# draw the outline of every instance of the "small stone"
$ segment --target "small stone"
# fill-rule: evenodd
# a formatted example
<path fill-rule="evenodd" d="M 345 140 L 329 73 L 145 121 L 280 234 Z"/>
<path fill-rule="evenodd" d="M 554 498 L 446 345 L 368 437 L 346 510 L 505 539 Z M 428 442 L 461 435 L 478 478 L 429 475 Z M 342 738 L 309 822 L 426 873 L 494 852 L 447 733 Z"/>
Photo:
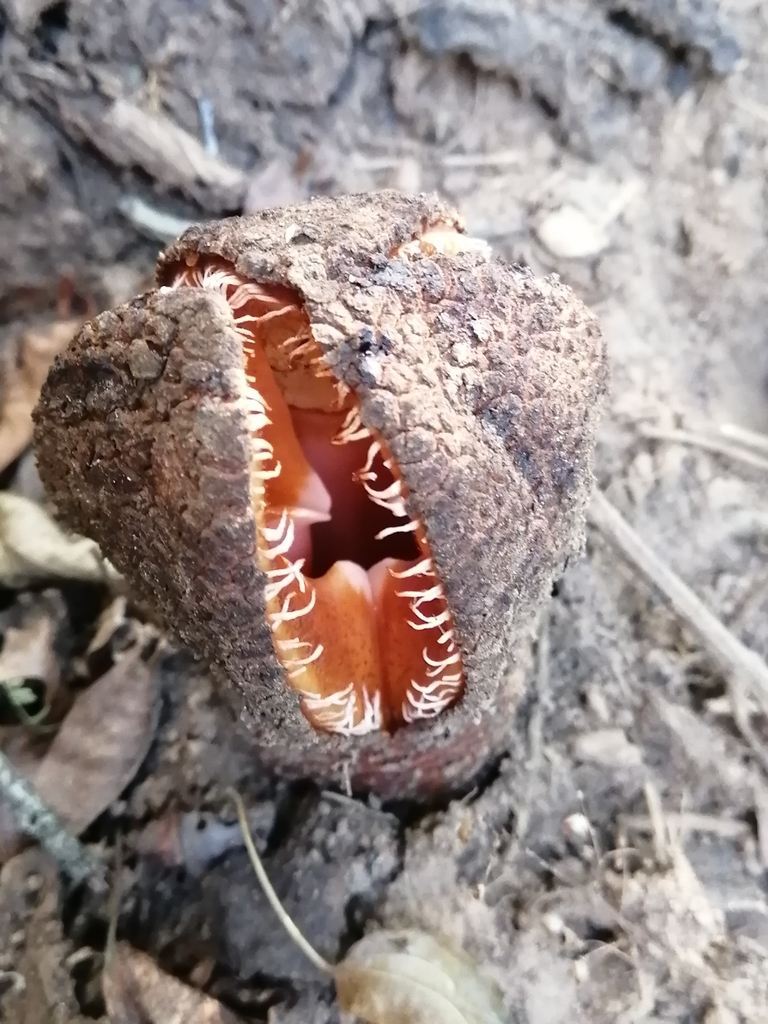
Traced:
<path fill-rule="evenodd" d="M 32 896 L 38 894 L 43 887 L 43 879 L 38 873 L 33 872 L 28 875 L 24 881 L 24 890 L 27 895 Z"/>
<path fill-rule="evenodd" d="M 591 836 L 591 826 L 587 817 L 582 813 L 574 813 L 565 818 L 563 824 L 563 830 L 565 835 L 569 838 L 583 841 Z"/>
<path fill-rule="evenodd" d="M 598 720 L 602 724 L 607 724 L 611 717 L 607 701 L 601 689 L 597 685 L 592 685 L 587 688 L 585 695 L 587 704 L 591 712 Z"/>
<path fill-rule="evenodd" d="M 474 358 L 473 352 L 471 346 L 463 342 L 457 342 L 452 347 L 451 352 L 451 356 L 458 366 L 465 367 L 469 365 L 473 362 Z"/>
<path fill-rule="evenodd" d="M 143 339 L 136 339 L 131 344 L 129 350 L 128 363 L 130 371 L 134 379 L 139 379 L 153 380 L 158 378 L 162 372 L 163 362 L 160 356 L 152 350 Z"/>
<path fill-rule="evenodd" d="M 579 983 L 583 983 L 589 980 L 589 976 L 590 976 L 588 963 L 586 957 L 582 957 L 574 962 L 573 967 L 574 976 Z"/>
<path fill-rule="evenodd" d="M 491 327 L 487 320 L 481 318 L 477 318 L 470 321 L 470 327 L 476 338 L 482 343 L 487 342 L 492 336 L 492 332 Z"/>
<path fill-rule="evenodd" d="M 642 762 L 642 753 L 639 747 L 631 743 L 621 729 L 609 728 L 598 730 L 584 734 L 578 737 L 574 744 L 574 754 L 577 759 L 610 767 L 638 767 Z"/>
<path fill-rule="evenodd" d="M 606 231 L 599 225 L 590 220 L 581 210 L 574 206 L 564 205 L 544 217 L 534 229 L 537 238 L 552 255 L 566 259 L 584 259 L 598 255 L 608 247 L 610 240 Z"/>
<path fill-rule="evenodd" d="M 550 934 L 558 936 L 562 935 L 565 931 L 565 926 L 561 917 L 553 912 L 547 912 L 542 917 L 542 923 Z"/>

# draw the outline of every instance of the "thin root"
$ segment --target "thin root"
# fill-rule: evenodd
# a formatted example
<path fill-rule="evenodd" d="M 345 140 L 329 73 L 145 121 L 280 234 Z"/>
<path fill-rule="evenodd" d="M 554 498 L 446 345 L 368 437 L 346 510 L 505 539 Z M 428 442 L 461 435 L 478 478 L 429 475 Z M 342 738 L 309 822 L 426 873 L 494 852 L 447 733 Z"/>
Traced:
<path fill-rule="evenodd" d="M 238 818 L 244 841 L 252 866 L 262 888 L 274 912 L 296 945 L 318 969 L 333 976 L 335 970 L 334 966 L 324 959 L 310 944 L 284 909 L 267 875 L 252 838 L 244 804 L 238 793 L 230 787 L 227 792 L 235 804 Z"/>

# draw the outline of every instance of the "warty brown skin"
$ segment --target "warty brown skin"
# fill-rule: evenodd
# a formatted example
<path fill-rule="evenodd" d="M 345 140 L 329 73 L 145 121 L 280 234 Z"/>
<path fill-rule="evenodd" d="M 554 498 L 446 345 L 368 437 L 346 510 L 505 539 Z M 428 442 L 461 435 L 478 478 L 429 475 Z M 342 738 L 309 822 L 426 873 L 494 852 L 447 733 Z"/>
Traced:
<path fill-rule="evenodd" d="M 458 216 L 433 196 L 408 197 L 388 192 L 331 199 L 193 228 L 160 257 L 157 285 L 171 281 L 176 266 L 199 255 L 223 257 L 248 279 L 294 287 L 307 307 L 314 335 L 336 375 L 359 395 L 364 423 L 385 435 L 411 492 L 409 513 L 422 519 L 455 621 L 467 682 L 463 701 L 431 722 L 408 725 L 394 734 L 345 738 L 312 731 L 274 655 L 264 607 L 264 579 L 256 564 L 242 348 L 223 298 L 191 289 L 152 291 L 86 325 L 51 371 L 36 413 L 35 445 L 41 477 L 62 519 L 70 528 L 93 537 L 170 629 L 211 664 L 218 686 L 250 729 L 261 762 L 284 774 L 394 797 L 423 797 L 461 788 L 507 747 L 530 649 L 531 630 L 568 555 L 581 550 L 596 428 L 607 381 L 607 354 L 594 317 L 559 279 L 537 280 L 529 271 L 471 253 L 391 259 L 392 249 L 440 222 L 460 226 Z"/>

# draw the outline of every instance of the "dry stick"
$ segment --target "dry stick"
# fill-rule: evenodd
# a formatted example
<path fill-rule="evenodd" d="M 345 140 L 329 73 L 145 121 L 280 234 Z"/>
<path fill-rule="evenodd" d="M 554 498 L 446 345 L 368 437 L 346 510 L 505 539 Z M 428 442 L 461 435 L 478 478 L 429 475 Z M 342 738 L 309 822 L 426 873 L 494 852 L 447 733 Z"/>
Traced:
<path fill-rule="evenodd" d="M 62 870 L 76 883 L 92 880 L 98 885 L 103 882 L 103 865 L 89 854 L 83 845 L 69 833 L 53 811 L 40 799 L 30 782 L 18 772 L 8 759 L 0 751 L 0 795 L 7 800 L 14 812 L 21 830 L 39 842 L 57 862 Z"/>
<path fill-rule="evenodd" d="M 764 452 L 768 452 L 768 436 L 764 434 L 747 429 L 734 424 L 725 423 L 720 425 L 719 430 L 720 434 L 727 439 L 738 443 Z"/>
<path fill-rule="evenodd" d="M 195 222 L 177 216 L 159 209 L 143 201 L 139 196 L 127 195 L 118 200 L 118 209 L 136 228 L 153 239 L 167 244 L 176 239 L 186 231 Z"/>
<path fill-rule="evenodd" d="M 670 829 L 674 828 L 675 832 L 683 834 L 691 832 L 714 835 L 726 839 L 740 839 L 751 832 L 749 822 L 731 818 L 720 818 L 705 814 L 693 812 L 665 812 L 664 817 Z M 653 833 L 654 823 L 649 815 L 637 814 L 619 814 L 618 821 L 620 829 L 628 832 Z"/>
<path fill-rule="evenodd" d="M 656 787 L 649 781 L 645 781 L 644 786 L 644 794 L 646 798 L 651 826 L 651 832 L 656 859 L 658 864 L 667 866 L 670 862 L 670 839 L 668 826 L 664 813 L 660 795 Z"/>
<path fill-rule="evenodd" d="M 677 443 L 696 447 L 737 460 L 761 470 L 768 471 L 768 459 L 753 452 L 705 435 L 696 432 L 684 430 L 666 430 L 649 427 L 643 427 L 640 432 L 646 439 Z"/>
<path fill-rule="evenodd" d="M 746 684 L 764 708 L 768 712 L 768 668 L 762 658 L 749 649 L 714 615 L 682 580 L 654 553 L 601 492 L 596 491 L 589 509 L 590 520 L 611 541 L 618 546 L 627 558 L 668 600 L 676 613 L 701 639 L 711 655 L 737 692 Z"/>

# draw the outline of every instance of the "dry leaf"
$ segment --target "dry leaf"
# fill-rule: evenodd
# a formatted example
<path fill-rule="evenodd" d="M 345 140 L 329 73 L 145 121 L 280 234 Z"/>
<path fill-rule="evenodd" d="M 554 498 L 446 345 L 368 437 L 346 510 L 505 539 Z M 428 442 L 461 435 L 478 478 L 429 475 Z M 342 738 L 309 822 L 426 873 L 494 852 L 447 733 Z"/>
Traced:
<path fill-rule="evenodd" d="M 188 986 L 160 969 L 149 956 L 124 943 L 119 943 L 108 957 L 103 976 L 103 989 L 109 1024 L 238 1024 L 239 1019 L 216 1000 Z"/>
<path fill-rule="evenodd" d="M 0 472 L 18 457 L 31 441 L 33 427 L 31 415 L 53 358 L 67 346 L 82 323 L 82 318 L 56 321 L 43 330 L 30 330 L 20 337 L 14 359 L 8 360 L 3 369 L 4 384 L 0 409 Z"/>
<path fill-rule="evenodd" d="M 145 758 L 153 738 L 157 720 L 156 673 L 142 658 L 142 645 L 137 642 L 108 672 L 93 683 L 77 700 L 65 719 L 37 773 L 35 783 L 39 795 L 59 816 L 65 825 L 76 834 L 82 833 L 119 796 L 131 780 Z"/>
<path fill-rule="evenodd" d="M 4 866 L 0 876 L 0 934 L 6 941 L 16 932 L 21 940 L 5 946 L 4 951 L 13 949 L 11 960 L 13 968 L 23 978 L 24 984 L 2 994 L 0 1017 L 4 1024 L 86 1024 L 75 995 L 73 979 L 64 963 L 72 948 L 63 933 L 61 910 L 62 897 L 59 872 L 56 865 L 42 849 L 33 848 L 15 857 Z"/>
<path fill-rule="evenodd" d="M 21 496 L 6 491 L 0 493 L 0 585 L 10 588 L 24 588 L 38 581 L 57 577 L 96 582 L 115 582 L 120 578 L 109 562 L 103 558 L 95 542 L 63 531 L 41 506 Z"/>
<path fill-rule="evenodd" d="M 125 596 L 117 595 L 102 612 L 98 620 L 95 632 L 86 650 L 83 661 L 84 666 L 91 676 L 102 674 L 110 668 L 118 651 L 128 649 L 136 640 L 137 630 L 146 634 L 147 630 L 136 621 L 128 618 L 128 602 Z"/>
<path fill-rule="evenodd" d="M 411 930 L 392 931 L 382 930 L 370 934 L 354 945 L 345 959 L 334 970 L 339 1007 L 371 1024 L 494 1024 L 501 1024 L 503 1008 L 501 994 L 496 985 L 481 975 L 476 966 L 466 955 L 452 952 L 427 934 Z"/>

